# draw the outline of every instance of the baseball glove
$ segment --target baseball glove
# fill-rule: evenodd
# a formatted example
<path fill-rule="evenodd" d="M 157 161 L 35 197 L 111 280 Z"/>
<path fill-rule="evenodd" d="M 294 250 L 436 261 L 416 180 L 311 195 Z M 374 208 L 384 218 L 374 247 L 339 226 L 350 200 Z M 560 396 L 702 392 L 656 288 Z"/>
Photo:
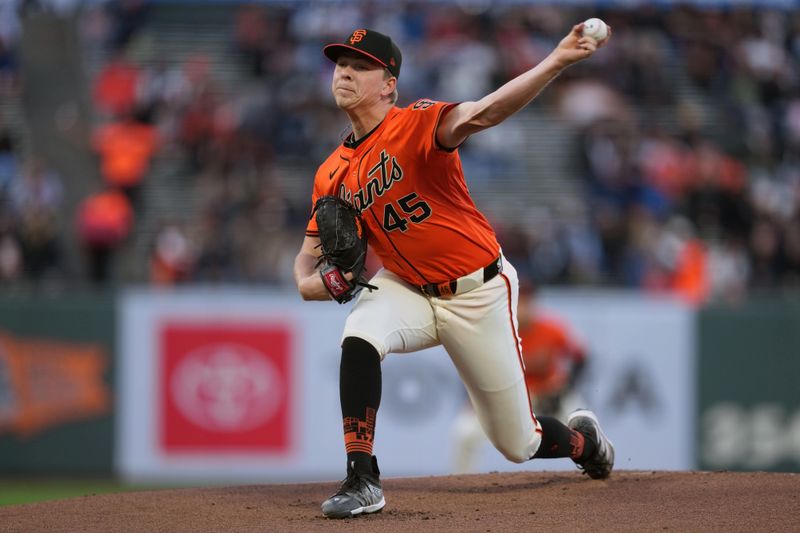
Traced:
<path fill-rule="evenodd" d="M 321 253 L 317 266 L 322 266 L 320 274 L 326 288 L 333 298 L 341 304 L 351 300 L 362 288 L 377 289 L 364 280 L 367 245 L 367 238 L 360 216 L 352 205 L 337 196 L 321 196 L 316 202 L 312 213 L 316 218 L 319 233 Z M 349 272 L 353 274 L 352 282 L 344 275 Z"/>

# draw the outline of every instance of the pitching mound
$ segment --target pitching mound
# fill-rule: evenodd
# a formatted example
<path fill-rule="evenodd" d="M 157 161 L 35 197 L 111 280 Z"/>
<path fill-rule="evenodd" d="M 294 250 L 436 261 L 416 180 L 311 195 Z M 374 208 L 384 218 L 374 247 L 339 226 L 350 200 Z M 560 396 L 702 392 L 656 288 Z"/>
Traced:
<path fill-rule="evenodd" d="M 644 472 L 618 471 L 607 481 L 594 481 L 575 473 L 516 473 L 419 478 L 384 479 L 387 506 L 382 513 L 343 520 L 323 519 L 318 504 L 338 488 L 335 483 L 249 486 L 222 488 L 167 490 L 103 495 L 0 508 L 0 531 L 30 532 L 35 531 L 279 531 L 459 532 L 540 531 L 796 531 L 800 520 L 800 474 L 705 472 Z"/>

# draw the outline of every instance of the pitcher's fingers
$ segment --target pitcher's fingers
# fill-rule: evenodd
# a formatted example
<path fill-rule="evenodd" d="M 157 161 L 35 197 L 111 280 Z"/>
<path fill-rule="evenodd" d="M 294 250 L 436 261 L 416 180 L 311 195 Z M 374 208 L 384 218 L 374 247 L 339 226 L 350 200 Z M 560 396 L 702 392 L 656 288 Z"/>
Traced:
<path fill-rule="evenodd" d="M 592 52 L 596 51 L 598 47 L 598 42 L 594 38 L 590 37 L 582 37 L 578 42 L 578 46 L 580 49 Z"/>
<path fill-rule="evenodd" d="M 605 45 L 609 40 L 612 35 L 612 30 L 611 26 L 607 26 L 607 35 L 603 40 L 598 43 L 598 47 L 601 47 Z"/>

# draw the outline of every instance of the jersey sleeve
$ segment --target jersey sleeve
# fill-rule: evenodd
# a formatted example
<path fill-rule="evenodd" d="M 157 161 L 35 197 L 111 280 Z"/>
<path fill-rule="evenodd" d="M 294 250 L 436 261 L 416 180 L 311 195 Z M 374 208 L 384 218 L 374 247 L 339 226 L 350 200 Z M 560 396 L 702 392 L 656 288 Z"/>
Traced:
<path fill-rule="evenodd" d="M 457 147 L 450 148 L 441 146 L 436 139 L 436 130 L 441 120 L 457 103 L 443 102 L 435 101 L 427 99 L 421 99 L 410 105 L 409 107 L 413 132 L 413 138 L 424 144 L 425 148 L 432 150 L 436 150 L 448 153 L 454 151 Z"/>
<path fill-rule="evenodd" d="M 309 218 L 306 230 L 305 235 L 309 237 L 318 237 L 319 233 L 315 217 L 313 215 L 313 209 L 316 202 L 323 194 L 319 187 L 319 180 L 315 179 L 312 192 L 311 203 L 309 207 Z"/>

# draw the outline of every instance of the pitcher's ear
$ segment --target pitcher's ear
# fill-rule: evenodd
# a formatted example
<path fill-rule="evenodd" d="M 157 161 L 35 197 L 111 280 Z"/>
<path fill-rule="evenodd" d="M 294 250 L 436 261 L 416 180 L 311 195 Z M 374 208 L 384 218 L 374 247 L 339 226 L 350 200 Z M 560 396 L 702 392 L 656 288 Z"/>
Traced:
<path fill-rule="evenodd" d="M 384 80 L 384 87 L 380 94 L 387 96 L 392 94 L 396 88 L 397 78 L 392 76 Z"/>

